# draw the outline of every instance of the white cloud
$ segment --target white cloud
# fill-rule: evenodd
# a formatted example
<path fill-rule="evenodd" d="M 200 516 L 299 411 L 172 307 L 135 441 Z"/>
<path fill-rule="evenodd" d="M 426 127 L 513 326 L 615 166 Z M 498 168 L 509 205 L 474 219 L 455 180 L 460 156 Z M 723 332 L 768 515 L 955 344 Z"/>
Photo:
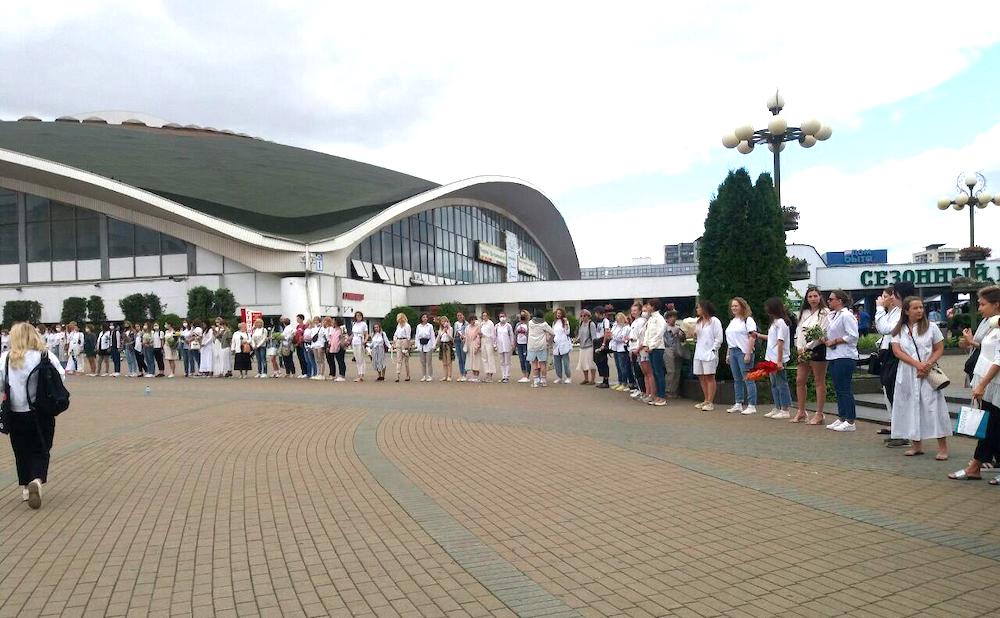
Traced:
<path fill-rule="evenodd" d="M 969 211 L 937 210 L 937 198 L 957 195 L 956 178 L 966 172 L 982 171 L 987 179 L 987 190 L 993 194 L 1000 192 L 1000 153 L 995 146 L 1000 137 L 1000 123 L 959 148 L 927 150 L 909 157 L 887 160 L 858 173 L 847 173 L 830 166 L 812 167 L 783 180 L 782 189 L 784 203 L 800 205 L 800 229 L 790 237 L 814 244 L 821 252 L 848 249 L 889 248 L 891 261 L 910 261 L 912 252 L 929 243 L 938 242 L 961 248 L 969 245 Z M 1000 254 L 997 232 L 1000 228 L 1000 207 L 994 205 L 976 211 L 977 244 L 994 248 L 995 254 Z"/>

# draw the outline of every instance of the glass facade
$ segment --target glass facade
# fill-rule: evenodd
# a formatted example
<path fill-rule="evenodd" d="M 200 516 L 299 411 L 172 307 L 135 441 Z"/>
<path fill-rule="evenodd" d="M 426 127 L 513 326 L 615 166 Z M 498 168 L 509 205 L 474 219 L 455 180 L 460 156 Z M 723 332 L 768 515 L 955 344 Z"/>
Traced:
<path fill-rule="evenodd" d="M 650 264 L 626 266 L 598 267 L 581 268 L 581 279 L 598 279 L 669 276 L 697 273 L 698 265 L 693 264 Z"/>
<path fill-rule="evenodd" d="M 24 256 L 28 265 L 34 264 L 102 261 L 102 224 L 107 227 L 107 258 L 113 258 L 188 254 L 187 243 L 171 236 L 129 223 L 119 221 L 90 210 L 69 205 L 37 196 L 0 188 L 0 265 L 19 265 L 22 246 L 21 226 L 23 225 Z M 66 280 L 74 270 L 55 269 L 48 271 L 48 266 L 31 266 L 31 273 L 51 272 L 37 280 Z M 24 282 L 19 280 L 3 282 Z"/>
<path fill-rule="evenodd" d="M 505 245 L 507 231 L 513 232 L 519 241 L 519 255 L 537 265 L 538 277 L 519 272 L 519 281 L 557 279 L 555 270 L 540 248 L 521 226 L 497 212 L 472 206 L 444 206 L 421 212 L 386 226 L 363 241 L 352 253 L 350 259 L 381 265 L 387 268 L 435 276 L 461 283 L 497 283 L 506 281 L 506 267 L 478 260 L 476 242 L 482 241 L 503 249 Z M 352 276 L 363 278 L 352 269 Z"/>

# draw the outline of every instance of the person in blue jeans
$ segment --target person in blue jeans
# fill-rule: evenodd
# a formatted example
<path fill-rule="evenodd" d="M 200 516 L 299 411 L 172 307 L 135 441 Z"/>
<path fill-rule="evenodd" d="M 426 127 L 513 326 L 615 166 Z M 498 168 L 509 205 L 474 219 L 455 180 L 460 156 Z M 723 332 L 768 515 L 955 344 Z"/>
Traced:
<path fill-rule="evenodd" d="M 754 353 L 757 337 L 757 326 L 747 301 L 739 296 L 731 300 L 730 307 L 733 318 L 729 323 L 725 331 L 725 337 L 727 348 L 726 359 L 732 371 L 735 390 L 735 403 L 727 412 L 748 415 L 756 413 L 757 393 L 755 382 L 746 380 L 746 374 L 753 369 Z M 744 401 L 747 405 L 744 409 Z"/>
<path fill-rule="evenodd" d="M 647 301 L 642 307 L 643 311 L 642 315 L 646 318 L 642 345 L 640 352 L 645 351 L 648 355 L 651 375 L 655 386 L 654 397 L 646 402 L 650 405 L 659 406 L 666 406 L 666 368 L 664 356 L 665 352 L 664 332 L 667 326 L 664 318 L 659 311 L 661 305 L 659 300 L 654 298 Z"/>
<path fill-rule="evenodd" d="M 455 347 L 455 354 L 457 358 L 459 369 L 459 376 L 456 381 L 463 382 L 467 381 L 466 374 L 466 361 L 467 353 L 464 346 L 465 340 L 465 335 L 468 325 L 463 312 L 457 312 L 455 321 L 453 325 L 453 332 Z"/>
<path fill-rule="evenodd" d="M 765 302 L 765 311 L 772 322 L 766 335 L 761 335 L 767 342 L 765 360 L 775 363 L 779 367 L 778 371 L 769 375 L 773 400 L 775 406 L 773 410 L 764 415 L 769 418 L 780 419 L 790 419 L 791 395 L 785 367 L 790 360 L 791 336 L 789 325 L 790 321 L 783 303 L 780 298 L 771 298 Z"/>
<path fill-rule="evenodd" d="M 857 344 L 859 338 L 858 323 L 849 308 L 852 302 L 851 296 L 842 290 L 835 290 L 830 293 L 829 304 L 830 314 L 826 337 L 821 340 L 827 347 L 827 360 L 830 365 L 831 377 L 837 397 L 838 413 L 839 419 L 825 427 L 838 432 L 855 432 L 856 412 L 852 378 L 858 357 Z"/>

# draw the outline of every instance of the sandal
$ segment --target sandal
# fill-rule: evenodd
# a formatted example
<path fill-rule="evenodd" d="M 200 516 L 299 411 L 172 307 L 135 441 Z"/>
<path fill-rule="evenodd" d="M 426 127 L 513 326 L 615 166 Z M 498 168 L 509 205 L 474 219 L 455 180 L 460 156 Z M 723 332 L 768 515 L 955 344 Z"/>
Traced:
<path fill-rule="evenodd" d="M 988 481 L 988 484 L 996 486 L 996 485 L 1000 485 L 1000 476 L 998 476 Z"/>
<path fill-rule="evenodd" d="M 814 415 L 813 418 L 806 424 L 813 425 L 822 425 L 825 420 L 825 415 Z"/>
<path fill-rule="evenodd" d="M 797 415 L 793 418 L 788 421 L 790 423 L 799 423 L 806 422 L 808 418 L 808 414 L 800 414 L 802 415 Z"/>
<path fill-rule="evenodd" d="M 937 461 L 946 461 L 949 459 L 949 455 L 946 453 L 938 453 L 935 457 L 936 462 Z"/>
<path fill-rule="evenodd" d="M 918 451 L 908 450 L 904 452 L 905 456 L 909 457 L 922 455 L 925 453 L 922 451 Z"/>
<path fill-rule="evenodd" d="M 948 474 L 948 478 L 954 480 L 970 481 L 975 480 L 982 480 L 982 476 L 969 476 L 964 469 Z"/>

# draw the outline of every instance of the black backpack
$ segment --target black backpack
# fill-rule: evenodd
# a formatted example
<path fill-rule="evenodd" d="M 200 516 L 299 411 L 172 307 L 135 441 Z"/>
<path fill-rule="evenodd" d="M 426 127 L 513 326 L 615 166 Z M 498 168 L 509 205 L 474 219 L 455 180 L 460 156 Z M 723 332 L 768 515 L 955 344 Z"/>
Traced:
<path fill-rule="evenodd" d="M 70 395 L 64 384 L 58 369 L 53 365 L 47 352 L 43 352 L 39 363 L 29 374 L 27 382 L 27 393 L 29 406 L 32 411 L 42 415 L 56 416 L 68 409 L 70 402 Z M 35 387 L 33 398 L 31 388 L 32 380 L 34 380 Z"/>

